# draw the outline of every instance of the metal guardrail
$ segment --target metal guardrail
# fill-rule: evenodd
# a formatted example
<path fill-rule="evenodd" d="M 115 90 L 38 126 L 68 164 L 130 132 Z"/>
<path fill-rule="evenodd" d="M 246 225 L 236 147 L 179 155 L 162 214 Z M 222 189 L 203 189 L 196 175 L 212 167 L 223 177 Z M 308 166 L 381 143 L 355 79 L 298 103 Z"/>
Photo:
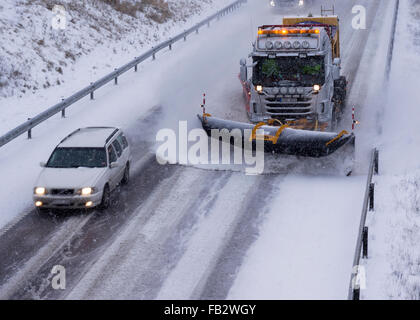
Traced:
<path fill-rule="evenodd" d="M 368 259 L 368 228 L 366 225 L 367 211 L 374 211 L 374 194 L 375 186 L 372 182 L 373 175 L 379 173 L 379 153 L 376 148 L 372 150 L 365 192 L 361 218 L 353 263 L 353 270 L 350 282 L 348 300 L 359 300 L 360 296 L 360 285 L 357 280 L 360 275 L 360 258 Z"/>
<path fill-rule="evenodd" d="M 393 56 L 394 47 L 396 30 L 397 23 L 399 11 L 399 8 L 400 0 L 396 0 L 394 12 L 393 24 L 392 26 L 391 37 L 389 45 L 387 57 L 386 74 L 386 79 L 389 79 L 391 68 Z"/>
<path fill-rule="evenodd" d="M 214 14 L 185 31 L 157 45 L 138 57 L 95 82 L 58 103 L 13 129 L 8 132 L 4 135 L 0 137 L 0 147 L 6 144 L 26 132 L 28 132 L 28 138 L 30 139 L 32 135 L 31 129 L 48 119 L 54 115 L 61 112 L 63 118 L 64 117 L 66 108 L 83 98 L 89 95 L 92 100 L 94 97 L 94 91 L 102 87 L 113 80 L 116 85 L 118 82 L 118 77 L 132 68 L 136 71 L 139 64 L 149 58 L 155 59 L 156 53 L 166 48 L 172 49 L 173 44 L 181 40 L 186 41 L 188 35 L 194 33 L 198 33 L 200 28 L 206 25 L 210 26 L 210 22 L 225 15 L 240 7 L 242 4 L 247 2 L 247 0 L 237 0 Z"/>

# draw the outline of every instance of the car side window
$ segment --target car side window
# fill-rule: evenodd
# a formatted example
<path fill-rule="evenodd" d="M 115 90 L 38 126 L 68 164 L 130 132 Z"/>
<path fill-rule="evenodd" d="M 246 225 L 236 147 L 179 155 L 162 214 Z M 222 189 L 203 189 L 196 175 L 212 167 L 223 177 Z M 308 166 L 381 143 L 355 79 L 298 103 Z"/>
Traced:
<path fill-rule="evenodd" d="M 108 148 L 108 152 L 109 162 L 110 164 L 117 161 L 117 157 L 115 152 L 112 146 L 113 145 L 109 145 Z"/>
<path fill-rule="evenodd" d="M 126 149 L 128 147 L 128 143 L 126 137 L 121 133 L 117 138 L 118 141 L 121 145 L 123 149 Z"/>
<path fill-rule="evenodd" d="M 120 144 L 117 140 L 114 140 L 112 144 L 113 145 L 118 157 L 120 157 L 122 154 L 123 150 Z"/>

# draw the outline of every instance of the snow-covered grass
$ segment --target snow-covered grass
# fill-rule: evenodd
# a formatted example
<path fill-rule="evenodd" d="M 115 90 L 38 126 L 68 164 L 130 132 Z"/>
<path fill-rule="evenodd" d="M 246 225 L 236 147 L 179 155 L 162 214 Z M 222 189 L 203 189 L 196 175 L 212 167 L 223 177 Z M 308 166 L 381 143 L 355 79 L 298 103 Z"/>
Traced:
<path fill-rule="evenodd" d="M 0 95 L 1 99 L 0 134 L 14 126 L 78 90 L 139 55 L 155 44 L 160 42 L 196 23 L 227 4 L 225 0 L 170 0 L 163 2 L 159 0 L 147 1 L 130 0 L 139 7 L 131 14 L 121 6 L 110 5 L 104 0 L 73 1 L 69 0 L 5 0 L 0 2 Z M 52 28 L 59 13 L 53 11 L 54 5 L 62 5 L 65 10 L 65 29 Z"/>
<path fill-rule="evenodd" d="M 420 1 L 416 0 L 401 1 L 398 27 L 391 76 L 383 112 L 383 133 L 381 137 L 382 144 L 380 150 L 381 176 L 376 179 L 377 186 L 376 197 L 377 206 L 375 212 L 369 217 L 370 237 L 370 256 L 366 263 L 367 283 L 367 290 L 362 292 L 362 297 L 366 299 L 420 299 L 420 200 L 419 196 L 420 176 L 419 148 L 420 144 L 420 133 L 418 129 L 420 93 L 417 86 L 420 67 L 418 60 L 420 53 Z"/>
<path fill-rule="evenodd" d="M 62 84 L 67 81 L 68 74 L 76 69 L 75 65 L 80 58 L 87 55 L 96 50 L 106 50 L 108 54 L 121 54 L 121 52 L 139 50 L 169 36 L 174 28 L 184 25 L 193 16 L 214 7 L 218 1 L 208 0 L 171 1 L 165 2 L 156 0 L 152 1 L 128 1 L 118 2 L 102 0 L 75 1 L 65 0 L 52 1 L 48 0 L 5 0 L 0 6 L 0 43 L 1 61 L 0 96 L 21 96 L 28 92 L 35 92 L 40 89 Z M 53 22 L 58 13 L 53 11 L 54 5 L 62 5 L 65 10 L 65 24 L 63 30 L 53 28 Z M 96 69 L 100 67 L 92 63 L 91 68 Z M 107 3 L 117 3 L 112 6 Z M 219 1 L 219 6 L 223 3 Z"/>

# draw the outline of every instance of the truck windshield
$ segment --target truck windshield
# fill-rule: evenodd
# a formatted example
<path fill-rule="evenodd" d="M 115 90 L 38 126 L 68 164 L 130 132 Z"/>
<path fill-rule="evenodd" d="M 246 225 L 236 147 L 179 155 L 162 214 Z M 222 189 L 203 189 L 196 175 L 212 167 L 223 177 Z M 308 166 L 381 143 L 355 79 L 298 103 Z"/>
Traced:
<path fill-rule="evenodd" d="M 286 81 L 293 82 L 300 86 L 312 86 L 316 84 L 323 85 L 325 81 L 324 57 L 321 56 L 303 58 L 297 57 L 279 57 L 275 58 L 261 57 L 254 57 L 254 63 L 257 63 L 253 70 L 253 85 L 262 85 L 268 87 L 285 85 L 282 82 Z"/>
<path fill-rule="evenodd" d="M 52 168 L 70 168 L 87 167 L 91 168 L 98 167 L 106 167 L 107 163 L 105 148 L 56 148 L 50 158 L 46 166 Z"/>

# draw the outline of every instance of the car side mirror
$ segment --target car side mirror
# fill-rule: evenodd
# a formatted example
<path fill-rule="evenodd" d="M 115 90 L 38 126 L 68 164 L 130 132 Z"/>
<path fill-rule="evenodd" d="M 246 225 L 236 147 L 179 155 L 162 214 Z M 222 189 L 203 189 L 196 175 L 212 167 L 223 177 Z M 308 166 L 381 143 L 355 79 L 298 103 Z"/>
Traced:
<path fill-rule="evenodd" d="M 45 162 L 41 162 L 39 163 L 40 167 L 46 167 L 46 163 Z"/>
<path fill-rule="evenodd" d="M 117 168 L 119 166 L 117 162 L 112 162 L 110 165 L 111 170 L 113 168 Z"/>

